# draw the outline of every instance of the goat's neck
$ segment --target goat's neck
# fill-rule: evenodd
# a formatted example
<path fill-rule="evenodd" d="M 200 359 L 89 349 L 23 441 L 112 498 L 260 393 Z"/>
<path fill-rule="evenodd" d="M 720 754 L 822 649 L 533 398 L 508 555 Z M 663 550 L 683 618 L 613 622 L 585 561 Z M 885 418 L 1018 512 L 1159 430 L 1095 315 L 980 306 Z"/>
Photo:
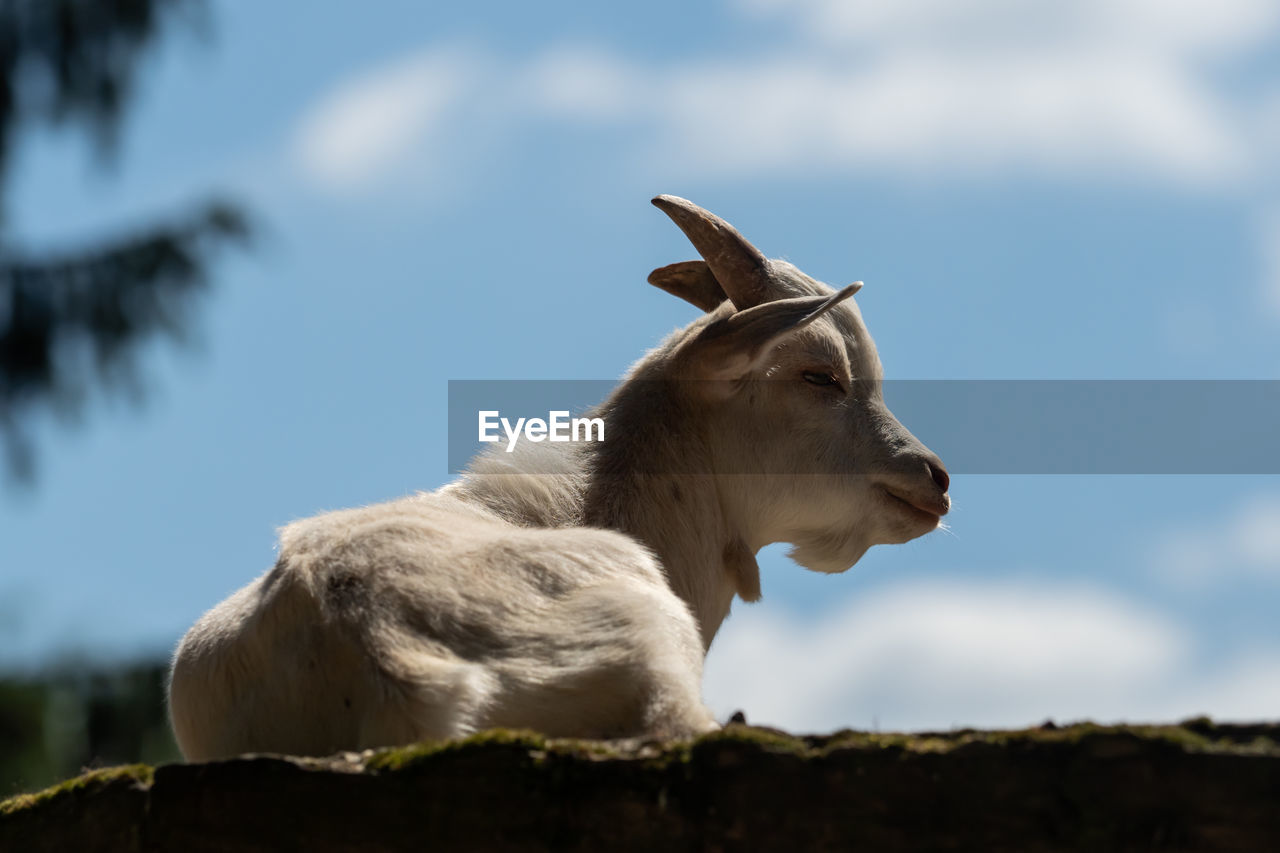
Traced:
<path fill-rule="evenodd" d="M 693 475 L 645 474 L 636 476 L 629 482 L 613 479 L 593 482 L 585 492 L 584 519 L 588 525 L 604 527 L 630 534 L 650 548 L 660 560 L 672 590 L 687 603 L 699 625 L 705 649 L 709 647 L 723 620 L 728 616 L 734 595 L 740 591 L 750 601 L 759 597 L 758 569 L 753 554 L 725 527 L 711 480 Z"/>
<path fill-rule="evenodd" d="M 735 593 L 750 602 L 760 597 L 759 571 L 754 554 L 760 543 L 753 543 L 726 510 L 716 479 L 706 467 L 705 437 L 689 426 L 653 382 L 622 389 L 596 412 L 606 420 L 606 441 L 592 445 L 523 445 L 513 454 L 493 451 L 476 458 L 463 482 L 446 489 L 470 502 L 481 504 L 512 523 L 532 527 L 596 526 L 633 535 L 658 556 L 673 591 L 688 604 L 698 624 L 707 649 L 730 609 Z"/>
<path fill-rule="evenodd" d="M 706 465 L 705 439 L 672 405 L 657 383 L 638 383 L 614 397 L 600 409 L 606 420 L 607 441 L 590 447 L 583 455 L 583 523 L 623 531 L 640 540 L 660 558 L 672 590 L 688 604 L 700 627 L 704 648 L 708 648 L 730 609 L 735 593 L 752 602 L 760 597 L 759 572 L 753 550 L 726 511 L 715 477 Z"/>

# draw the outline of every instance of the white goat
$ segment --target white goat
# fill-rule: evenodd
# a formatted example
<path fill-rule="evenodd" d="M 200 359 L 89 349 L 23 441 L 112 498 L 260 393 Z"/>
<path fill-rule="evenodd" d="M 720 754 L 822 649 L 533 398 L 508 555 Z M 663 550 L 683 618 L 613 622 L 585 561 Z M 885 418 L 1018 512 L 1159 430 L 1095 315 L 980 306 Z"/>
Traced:
<path fill-rule="evenodd" d="M 685 200 L 664 195 L 653 200 L 683 230 L 704 259 L 659 268 L 648 281 L 707 312 L 640 360 L 594 415 L 605 419 L 607 442 L 533 446 L 481 454 L 459 481 L 428 494 L 318 516 L 285 526 L 275 567 L 200 618 L 177 648 L 171 676 L 169 708 L 178 743 L 189 761 L 253 752 L 314 754 L 456 736 L 490 726 L 525 727 L 560 736 L 688 735 L 718 727 L 699 695 L 703 658 L 736 595 L 750 602 L 761 597 L 756 552 L 770 542 L 790 542 L 798 563 L 821 573 L 846 571 L 874 544 L 904 542 L 934 529 L 950 507 L 946 469 L 887 411 L 880 394 L 881 365 L 848 286 L 837 293 L 785 262 L 767 259 L 726 222 Z"/>

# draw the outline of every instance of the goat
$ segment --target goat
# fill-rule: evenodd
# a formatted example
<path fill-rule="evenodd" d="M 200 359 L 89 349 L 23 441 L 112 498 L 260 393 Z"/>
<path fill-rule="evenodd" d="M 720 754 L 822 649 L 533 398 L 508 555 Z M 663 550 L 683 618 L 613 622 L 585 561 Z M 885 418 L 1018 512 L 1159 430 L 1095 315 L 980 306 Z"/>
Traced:
<path fill-rule="evenodd" d="M 702 258 L 655 269 L 648 281 L 705 312 L 641 359 L 593 414 L 608 426 L 607 443 L 526 444 L 510 454 L 497 449 L 478 455 L 459 480 L 436 491 L 297 521 L 283 528 L 275 567 L 204 615 L 180 642 L 173 661 L 169 691 L 171 723 L 187 760 L 207 760 L 248 752 L 312 754 L 453 737 L 489 727 L 528 727 L 556 737 L 687 736 L 719 727 L 700 697 L 703 658 L 736 596 L 751 603 L 761 597 L 756 551 L 773 541 L 793 543 L 792 559 L 809 569 L 830 574 L 848 570 L 874 544 L 902 543 L 937 528 L 951 503 L 943 464 L 893 417 L 880 396 L 881 364 L 852 296 L 860 282 L 836 292 L 784 261 L 768 259 L 726 222 L 680 197 L 660 196 L 652 201 L 683 230 Z"/>

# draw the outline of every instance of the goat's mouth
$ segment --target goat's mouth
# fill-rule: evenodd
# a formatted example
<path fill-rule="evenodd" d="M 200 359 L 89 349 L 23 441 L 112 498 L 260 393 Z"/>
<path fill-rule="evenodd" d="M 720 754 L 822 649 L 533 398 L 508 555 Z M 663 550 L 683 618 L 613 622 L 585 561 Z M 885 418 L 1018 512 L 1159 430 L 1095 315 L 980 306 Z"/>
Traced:
<path fill-rule="evenodd" d="M 913 518 L 932 527 L 936 527 L 941 521 L 941 517 L 949 511 L 950 500 L 945 494 L 936 499 L 926 500 L 916 497 L 911 497 L 897 493 L 886 486 L 881 485 L 881 489 L 891 505 Z"/>

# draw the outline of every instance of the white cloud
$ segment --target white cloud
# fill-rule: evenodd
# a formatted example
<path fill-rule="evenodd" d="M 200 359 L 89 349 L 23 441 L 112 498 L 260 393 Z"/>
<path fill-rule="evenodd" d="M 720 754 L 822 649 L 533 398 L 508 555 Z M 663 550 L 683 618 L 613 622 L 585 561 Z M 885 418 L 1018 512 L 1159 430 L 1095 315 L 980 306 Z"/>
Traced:
<path fill-rule="evenodd" d="M 739 608 L 721 631 L 707 662 L 703 694 L 720 719 L 742 708 L 750 721 L 800 731 L 829 731 L 843 727 L 895 730 L 944 729 L 960 726 L 1007 727 L 1034 725 L 1044 720 L 1173 721 L 1203 714 L 1226 720 L 1273 719 L 1280 711 L 1280 647 L 1248 650 L 1231 659 L 1203 662 L 1189 633 L 1171 619 L 1096 588 L 1052 584 L 934 581 L 898 584 L 856 598 L 817 619 L 804 619 L 767 604 Z"/>
<path fill-rule="evenodd" d="M 746 56 L 645 66 L 582 47 L 551 50 L 534 67 L 557 71 L 533 76 L 543 95 L 532 99 L 562 116 L 601 121 L 628 120 L 649 145 L 652 161 L 704 174 L 855 171 L 990 177 L 1027 172 L 1093 180 L 1132 178 L 1195 186 L 1234 186 L 1268 162 L 1256 130 L 1262 103 L 1233 101 L 1214 81 L 1205 59 L 1251 50 L 1277 35 L 1280 7 L 1265 0 L 1226 0 L 1209 11 L 1195 0 L 1095 0 L 1066 4 L 1030 4 L 1005 0 L 908 0 L 887 4 L 848 3 L 842 0 L 741 0 L 739 10 L 766 16 L 779 31 L 774 47 Z"/>
<path fill-rule="evenodd" d="M 389 173 L 444 124 L 450 111 L 475 83 L 476 60 L 458 50 L 440 50 L 421 53 L 343 83 L 314 106 L 301 120 L 295 138 L 294 157 L 305 176 L 322 188 L 348 190 L 375 182 Z"/>
<path fill-rule="evenodd" d="M 1182 712 L 1264 713 L 1250 697 L 1248 683 L 1236 681 L 1231 702 L 1199 707 L 1200 695 L 1182 696 L 1191 639 L 1172 621 L 1096 589 L 1055 585 L 1018 585 L 938 581 L 893 586 L 856 599 L 816 621 L 802 621 L 764 606 L 739 609 L 725 626 L 707 661 L 705 698 L 721 718 L 742 707 L 751 721 L 800 730 L 827 730 L 847 726 L 901 729 L 946 728 L 956 725 L 1019 726 L 1051 719 L 1167 719 Z"/>
<path fill-rule="evenodd" d="M 1128 51 L 1196 54 L 1215 53 L 1250 46 L 1265 38 L 1280 12 L 1271 0 L 1221 0 L 1209 6 L 1201 0 L 1084 0 L 1055 4 L 1028 3 L 1021 0 L 899 0 L 893 3 L 851 3 L 844 0 L 739 0 L 738 6 L 748 13 L 774 20 L 793 20 L 811 39 L 881 50 L 906 45 L 946 51 L 987 50 L 1020 44 L 1042 48 L 1076 44 L 1117 45 Z"/>
<path fill-rule="evenodd" d="M 1258 246 L 1261 264 L 1262 287 L 1260 295 L 1263 309 L 1276 318 L 1280 318 L 1280 211 L 1272 210 L 1262 215 L 1257 231 Z"/>
<path fill-rule="evenodd" d="M 1194 588 L 1202 588 L 1229 581 L 1247 580 L 1280 583 L 1280 495 L 1260 495 L 1241 506 L 1229 517 L 1208 521 L 1196 527 L 1184 527 L 1164 533 L 1153 548 L 1152 572 L 1156 579 Z"/>
<path fill-rule="evenodd" d="M 1206 714 L 1225 720 L 1275 720 L 1280 713 L 1280 651 L 1272 650 L 1268 652 L 1254 652 L 1228 664 L 1220 673 L 1209 675 L 1196 684 L 1188 685 L 1170 699 L 1168 705 L 1170 712 L 1164 719 L 1179 719 Z"/>
<path fill-rule="evenodd" d="M 433 50 L 344 84 L 303 121 L 297 153 L 306 173 L 317 182 L 346 187 L 370 183 L 442 132 L 461 142 L 452 154 L 482 137 L 517 139 L 530 121 L 551 119 L 552 132 L 569 133 L 573 122 L 628 128 L 619 156 L 637 154 L 655 170 L 735 177 L 803 173 L 927 174 L 948 179 L 1034 174 L 1074 180 L 1143 180 L 1190 187 L 1239 188 L 1271 166 L 1263 96 L 1229 90 L 1213 75 L 1213 60 L 1238 58 L 1276 41 L 1280 7 L 1268 0 L 1223 0 L 1210 8 L 1194 0 L 1087 0 L 1065 4 L 1031 4 L 1009 0 L 914 0 L 877 4 L 824 0 L 740 0 L 736 11 L 764 16 L 774 32 L 773 45 L 745 54 L 634 61 L 597 46 L 562 46 L 495 64 L 493 75 L 474 74 L 474 63 L 458 50 Z M 477 123 L 450 111 L 460 100 L 491 105 L 491 121 Z"/>
<path fill-rule="evenodd" d="M 596 120 L 621 120 L 635 113 L 637 106 L 647 103 L 650 94 L 648 84 L 637 71 L 626 66 L 607 52 L 595 48 L 581 47 L 565 47 L 548 51 L 535 59 L 522 77 L 525 81 L 532 107 L 536 111 L 570 118 Z"/>
<path fill-rule="evenodd" d="M 1031 171 L 1099 178 L 1129 175 L 1190 184 L 1218 184 L 1234 180 L 1249 160 L 1228 117 L 1203 90 L 1172 68 L 1116 53 L 955 58 L 920 52 L 894 55 L 868 65 L 794 54 L 766 63 L 693 68 L 671 75 L 656 98 L 655 122 L 670 159 L 700 171 L 747 173 L 824 169 L 991 176 Z"/>

